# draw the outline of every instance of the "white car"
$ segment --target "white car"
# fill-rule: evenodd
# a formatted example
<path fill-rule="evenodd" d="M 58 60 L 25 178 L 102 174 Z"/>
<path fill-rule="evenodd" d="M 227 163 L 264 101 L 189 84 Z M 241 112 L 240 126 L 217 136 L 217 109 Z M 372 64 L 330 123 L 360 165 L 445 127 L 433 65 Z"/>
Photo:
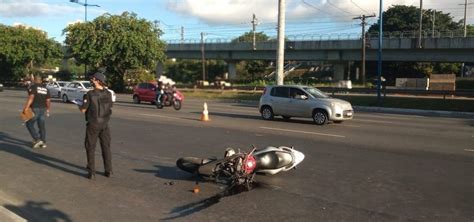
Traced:
<path fill-rule="evenodd" d="M 61 93 L 61 95 L 62 101 L 66 103 L 70 101 L 77 100 L 82 100 L 84 96 L 88 91 L 94 89 L 89 81 L 73 81 L 66 86 L 62 88 Z M 110 89 L 106 88 L 112 95 L 112 101 L 115 102 L 116 100 L 116 95 L 114 91 Z"/>
<path fill-rule="evenodd" d="M 335 123 L 340 123 L 343 121 L 352 119 L 354 112 L 352 106 L 349 102 L 340 99 L 332 98 L 315 88 L 307 86 L 266 86 L 264 92 L 259 101 L 259 110 L 263 119 L 266 120 L 271 120 L 277 115 L 282 116 L 286 121 L 292 117 L 312 117 L 316 125 L 323 125 L 332 120 Z"/>
<path fill-rule="evenodd" d="M 49 90 L 51 97 L 54 97 L 61 98 L 61 89 L 65 86 L 71 82 L 63 81 L 54 81 L 46 84 L 46 88 Z"/>

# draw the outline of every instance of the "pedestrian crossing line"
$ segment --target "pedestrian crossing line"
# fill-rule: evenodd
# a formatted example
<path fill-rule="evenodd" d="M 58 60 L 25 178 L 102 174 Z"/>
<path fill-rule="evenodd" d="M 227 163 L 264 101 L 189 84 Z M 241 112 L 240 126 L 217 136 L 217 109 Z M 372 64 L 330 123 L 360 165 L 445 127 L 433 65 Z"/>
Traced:
<path fill-rule="evenodd" d="M 287 129 L 278 128 L 266 127 L 260 127 L 261 129 L 272 130 L 278 131 L 291 132 L 296 133 L 309 134 L 323 136 L 334 137 L 341 138 L 345 138 L 345 136 L 341 135 L 333 134 L 329 134 L 306 131 L 295 130 Z"/>
<path fill-rule="evenodd" d="M 464 151 L 470 152 L 474 152 L 474 149 L 464 149 Z"/>

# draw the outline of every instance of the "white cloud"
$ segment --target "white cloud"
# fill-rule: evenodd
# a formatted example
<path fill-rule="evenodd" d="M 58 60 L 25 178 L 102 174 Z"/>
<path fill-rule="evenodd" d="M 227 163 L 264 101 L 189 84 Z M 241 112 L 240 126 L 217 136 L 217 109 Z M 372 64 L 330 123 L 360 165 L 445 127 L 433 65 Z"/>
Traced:
<path fill-rule="evenodd" d="M 204 22 L 210 24 L 236 24 L 244 22 L 248 23 L 254 12 L 260 21 L 271 22 L 277 21 L 278 5 L 278 0 L 181 0 L 168 0 L 167 8 L 184 16 L 188 16 L 195 17 Z M 286 0 L 286 16 L 288 20 L 295 19 L 325 19 L 334 21 L 347 20 L 351 20 L 353 16 L 364 14 L 378 14 L 379 4 L 379 0 Z M 412 5 L 418 7 L 419 0 L 384 0 L 384 10 L 393 5 Z M 434 0 L 425 0 L 423 3 L 431 8 L 435 8 L 442 9 L 453 4 L 447 1 L 441 2 Z"/>
<path fill-rule="evenodd" d="M 64 4 L 51 4 L 45 3 L 39 0 L 0 0 L 0 16 L 13 18 L 18 17 L 32 17 L 49 16 L 62 15 L 79 12 L 80 8 L 70 6 L 65 4 L 69 2 L 65 0 L 66 3 Z"/>

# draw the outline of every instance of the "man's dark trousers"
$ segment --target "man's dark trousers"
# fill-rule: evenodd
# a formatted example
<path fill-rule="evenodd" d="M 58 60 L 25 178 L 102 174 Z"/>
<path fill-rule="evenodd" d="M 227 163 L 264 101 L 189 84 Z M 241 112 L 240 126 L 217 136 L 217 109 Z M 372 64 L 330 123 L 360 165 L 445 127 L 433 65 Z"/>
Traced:
<path fill-rule="evenodd" d="M 107 123 L 97 124 L 91 123 L 87 123 L 86 131 L 85 146 L 87 154 L 87 168 L 90 173 L 95 174 L 95 151 L 97 140 L 99 137 L 101 147 L 104 164 L 105 172 L 112 172 L 111 155 L 110 143 L 111 139 L 110 135 L 110 131 Z"/>

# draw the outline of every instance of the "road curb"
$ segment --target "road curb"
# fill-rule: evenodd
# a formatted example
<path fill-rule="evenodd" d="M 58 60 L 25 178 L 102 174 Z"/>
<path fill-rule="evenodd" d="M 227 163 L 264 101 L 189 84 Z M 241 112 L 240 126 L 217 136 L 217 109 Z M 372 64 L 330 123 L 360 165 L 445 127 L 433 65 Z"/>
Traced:
<path fill-rule="evenodd" d="M 27 220 L 10 211 L 2 206 L 0 206 L 0 221 L 7 222 L 26 222 Z"/>
<path fill-rule="evenodd" d="M 474 118 L 474 113 L 472 112 L 465 112 L 447 111 L 431 110 L 409 109 L 395 108 L 377 107 L 357 106 L 353 106 L 354 110 L 357 111 L 372 112 L 387 113 L 402 114 L 423 115 L 433 116 L 450 117 L 472 118 Z"/>

